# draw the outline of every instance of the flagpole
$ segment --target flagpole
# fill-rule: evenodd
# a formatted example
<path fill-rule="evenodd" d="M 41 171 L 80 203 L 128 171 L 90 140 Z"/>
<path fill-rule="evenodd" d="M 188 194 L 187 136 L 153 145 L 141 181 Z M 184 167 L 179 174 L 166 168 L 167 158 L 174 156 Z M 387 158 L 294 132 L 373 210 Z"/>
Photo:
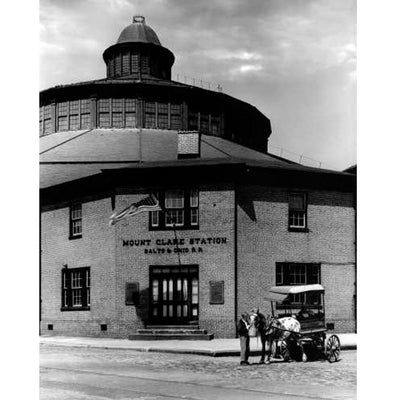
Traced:
<path fill-rule="evenodd" d="M 143 162 L 142 161 L 142 128 L 139 128 L 139 163 Z"/>
<path fill-rule="evenodd" d="M 180 252 L 179 251 L 178 242 L 177 235 L 175 227 L 175 223 L 173 223 L 174 235 L 175 233 L 176 246 L 178 257 L 179 266 L 181 266 Z"/>

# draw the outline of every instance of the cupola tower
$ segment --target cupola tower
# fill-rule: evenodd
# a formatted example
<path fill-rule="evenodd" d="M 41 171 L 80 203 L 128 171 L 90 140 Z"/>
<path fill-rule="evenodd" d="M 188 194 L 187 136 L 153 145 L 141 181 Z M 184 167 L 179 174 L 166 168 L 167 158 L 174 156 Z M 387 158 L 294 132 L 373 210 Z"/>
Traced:
<path fill-rule="evenodd" d="M 167 79 L 171 79 L 171 68 L 174 62 L 175 58 L 172 52 L 161 45 L 161 43 L 153 29 L 146 24 L 144 16 L 134 16 L 131 24 L 123 29 L 116 43 L 105 50 L 103 54 L 103 58 L 107 67 L 107 78 L 128 78 L 138 80 L 153 78 Z"/>

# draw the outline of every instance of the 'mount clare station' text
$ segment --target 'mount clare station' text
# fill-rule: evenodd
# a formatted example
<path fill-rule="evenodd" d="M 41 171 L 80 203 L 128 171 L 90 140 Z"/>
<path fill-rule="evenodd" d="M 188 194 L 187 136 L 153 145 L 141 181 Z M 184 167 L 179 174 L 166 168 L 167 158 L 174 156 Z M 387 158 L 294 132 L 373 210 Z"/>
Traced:
<path fill-rule="evenodd" d="M 192 238 L 168 238 L 146 239 L 122 239 L 122 247 L 139 247 L 144 248 L 144 253 L 147 254 L 183 253 L 195 252 L 198 253 L 204 252 L 202 246 L 223 245 L 227 244 L 227 237 L 206 237 L 202 238 L 196 237 Z M 191 246 L 193 247 L 186 247 Z"/>

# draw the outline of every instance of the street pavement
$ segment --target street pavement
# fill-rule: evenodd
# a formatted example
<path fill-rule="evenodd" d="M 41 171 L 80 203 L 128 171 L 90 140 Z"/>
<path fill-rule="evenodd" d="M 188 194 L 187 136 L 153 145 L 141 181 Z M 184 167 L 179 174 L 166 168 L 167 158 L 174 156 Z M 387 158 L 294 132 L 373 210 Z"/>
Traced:
<path fill-rule="evenodd" d="M 239 366 L 239 357 L 205 357 L 201 355 L 137 351 L 131 349 L 81 346 L 81 347 L 42 342 L 40 349 L 40 400 L 75 400 L 134 399 L 149 400 L 172 399 L 212 400 L 225 399 L 270 399 L 274 400 L 295 399 L 321 399 L 325 400 L 356 399 L 356 351 L 352 350 L 342 352 L 340 361 L 332 364 L 324 360 L 309 362 L 296 362 L 288 363 L 276 360 L 269 365 L 258 365 L 258 356 L 250 357 L 251 366 Z"/>
<path fill-rule="evenodd" d="M 223 356 L 234 356 L 239 355 L 239 339 L 233 339 L 195 340 L 196 341 L 178 340 L 137 341 L 125 339 L 103 338 L 79 337 L 55 336 L 40 336 L 40 344 L 55 345 L 73 347 L 85 347 L 115 349 L 126 349 L 149 352 L 163 352 L 183 354 L 194 354 L 218 357 Z M 338 334 L 340 341 L 342 350 L 353 350 L 357 348 L 357 335 L 349 333 L 347 334 Z M 259 338 L 251 338 L 250 347 L 252 354 L 259 354 L 261 349 L 261 343 Z"/>

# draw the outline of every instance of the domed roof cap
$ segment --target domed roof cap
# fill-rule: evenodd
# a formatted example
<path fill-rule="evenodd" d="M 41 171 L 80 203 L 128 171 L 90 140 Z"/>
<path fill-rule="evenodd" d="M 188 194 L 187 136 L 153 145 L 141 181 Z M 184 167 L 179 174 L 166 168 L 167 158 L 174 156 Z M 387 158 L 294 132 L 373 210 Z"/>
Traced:
<path fill-rule="evenodd" d="M 161 46 L 161 43 L 153 29 L 146 24 L 144 16 L 134 16 L 132 24 L 123 29 L 118 39 L 117 44 L 121 43 L 130 42 L 135 42 L 150 43 Z"/>

